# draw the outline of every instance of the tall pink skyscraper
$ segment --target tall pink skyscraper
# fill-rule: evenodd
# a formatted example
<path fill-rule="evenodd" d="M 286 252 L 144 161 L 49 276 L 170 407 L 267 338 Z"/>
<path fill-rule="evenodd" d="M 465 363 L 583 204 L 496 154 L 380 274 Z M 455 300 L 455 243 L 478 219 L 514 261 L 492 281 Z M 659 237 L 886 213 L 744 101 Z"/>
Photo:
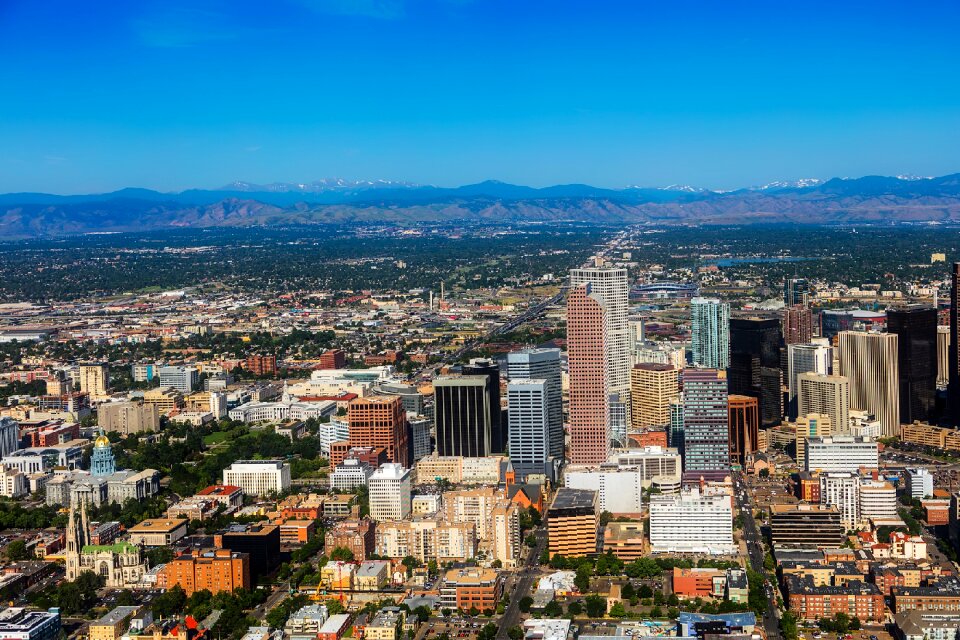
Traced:
<path fill-rule="evenodd" d="M 569 410 L 571 443 L 569 457 L 572 464 L 599 464 L 607 461 L 610 439 L 608 426 L 609 406 L 609 388 L 606 351 L 605 310 L 598 296 L 591 293 L 591 284 L 585 284 L 571 288 L 567 301 L 567 343 L 569 366 Z"/>

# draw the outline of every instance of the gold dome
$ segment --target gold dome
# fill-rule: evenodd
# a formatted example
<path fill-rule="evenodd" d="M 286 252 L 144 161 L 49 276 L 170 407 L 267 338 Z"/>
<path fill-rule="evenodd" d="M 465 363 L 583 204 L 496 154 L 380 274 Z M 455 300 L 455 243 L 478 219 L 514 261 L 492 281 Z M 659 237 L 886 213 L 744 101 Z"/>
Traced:
<path fill-rule="evenodd" d="M 101 434 L 96 438 L 95 443 L 95 447 L 101 448 L 102 447 L 110 447 L 111 445 L 109 440 L 106 435 Z"/>

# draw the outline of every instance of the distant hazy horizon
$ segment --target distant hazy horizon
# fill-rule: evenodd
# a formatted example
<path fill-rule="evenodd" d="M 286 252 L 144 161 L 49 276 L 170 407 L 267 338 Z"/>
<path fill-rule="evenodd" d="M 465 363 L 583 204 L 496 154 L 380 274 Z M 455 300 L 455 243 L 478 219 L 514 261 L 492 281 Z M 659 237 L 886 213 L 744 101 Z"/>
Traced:
<path fill-rule="evenodd" d="M 801 179 L 885 175 L 939 176 L 960 171 L 960 85 L 952 81 L 960 64 L 955 26 L 960 20 L 960 5 L 953 2 L 789 3 L 681 1 L 672 3 L 472 0 L 208 0 L 126 3 L 9 0 L 0 4 L 0 87 L 0 192 L 101 193 L 132 186 L 167 191 L 219 187 L 237 180 L 265 183 L 340 177 L 353 180 L 381 179 L 451 187 L 493 179 L 536 187 L 577 182 L 608 188 L 681 184 L 723 190 Z"/>

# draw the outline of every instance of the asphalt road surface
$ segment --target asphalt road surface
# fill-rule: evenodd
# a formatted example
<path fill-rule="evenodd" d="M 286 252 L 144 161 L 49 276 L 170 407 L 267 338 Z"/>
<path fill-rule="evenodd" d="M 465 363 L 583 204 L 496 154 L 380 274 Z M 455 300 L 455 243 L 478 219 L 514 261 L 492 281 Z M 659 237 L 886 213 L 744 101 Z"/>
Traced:
<path fill-rule="evenodd" d="M 761 535 L 755 519 L 750 494 L 741 474 L 737 473 L 734 477 L 734 488 L 736 497 L 737 507 L 743 517 L 743 536 L 747 546 L 749 559 L 752 570 L 762 575 L 767 575 L 763 566 L 764 558 L 764 551 Z M 779 611 L 776 598 L 776 590 L 772 582 L 768 582 L 765 589 L 768 600 L 768 606 L 762 620 L 768 640 L 780 640 L 778 616 Z"/>
<path fill-rule="evenodd" d="M 531 549 L 523 566 L 517 573 L 517 578 L 510 592 L 510 602 L 499 621 L 499 627 L 496 640 L 508 640 L 508 630 L 512 627 L 518 625 L 521 619 L 521 612 L 519 608 L 519 603 L 522 598 L 529 595 L 532 585 L 540 578 L 539 563 L 539 558 L 547 542 L 546 527 L 544 523 L 534 532 L 537 539 L 537 546 Z"/>

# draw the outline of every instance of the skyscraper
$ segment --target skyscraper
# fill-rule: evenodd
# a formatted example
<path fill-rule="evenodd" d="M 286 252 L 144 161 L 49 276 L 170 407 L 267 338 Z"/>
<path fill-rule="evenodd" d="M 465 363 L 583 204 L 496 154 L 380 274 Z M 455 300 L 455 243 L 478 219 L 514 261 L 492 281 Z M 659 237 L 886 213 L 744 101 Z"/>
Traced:
<path fill-rule="evenodd" d="M 683 451 L 684 408 L 682 393 L 678 398 L 670 402 L 670 424 L 668 432 L 668 445 L 679 450 L 682 455 Z"/>
<path fill-rule="evenodd" d="M 489 404 L 488 409 L 491 428 L 491 453 L 500 454 L 506 452 L 507 438 L 506 428 L 501 404 L 500 383 L 500 373 L 499 366 L 492 360 L 484 358 L 475 358 L 461 368 L 464 376 L 483 375 L 487 380 L 487 392 L 489 396 Z"/>
<path fill-rule="evenodd" d="M 538 348 L 509 353 L 507 357 L 508 380 L 518 380 L 543 379 L 546 383 L 546 398 L 548 414 L 548 455 L 561 459 L 564 452 L 564 440 L 562 394 L 561 353 L 559 349 Z"/>
<path fill-rule="evenodd" d="M 610 388 L 608 382 L 607 333 L 605 329 L 605 307 L 599 295 L 594 294 L 592 283 L 571 287 L 567 300 L 567 341 L 569 368 L 569 387 L 570 461 L 574 464 L 600 464 L 606 462 L 610 447 L 608 423 L 609 417 Z"/>
<path fill-rule="evenodd" d="M 881 423 L 882 436 L 889 437 L 899 434 L 900 424 L 898 370 L 898 338 L 897 334 L 848 331 L 839 332 L 839 356 L 840 374 L 848 378 L 850 385 L 850 408 L 869 412 Z"/>
<path fill-rule="evenodd" d="M 106 395 L 110 384 L 109 377 L 109 368 L 107 364 L 103 363 L 95 363 L 91 364 L 79 364 L 79 378 L 80 390 L 94 397 Z"/>
<path fill-rule="evenodd" d="M 757 398 L 743 395 L 728 395 L 729 446 L 730 462 L 744 466 L 747 455 L 757 450 L 757 443 L 759 432 L 759 415 Z"/>
<path fill-rule="evenodd" d="M 629 282 L 627 270 L 623 268 L 609 268 L 600 267 L 574 269 L 570 271 L 570 289 L 588 284 L 590 285 L 590 294 L 600 302 L 604 309 L 605 349 L 608 393 L 619 394 L 620 400 L 629 406 L 631 356 L 630 352 L 629 297 Z"/>
<path fill-rule="evenodd" d="M 787 278 L 784 284 L 784 304 L 788 307 L 796 305 L 807 305 L 809 301 L 810 287 L 809 282 L 803 278 Z"/>
<path fill-rule="evenodd" d="M 948 410 L 951 422 L 955 425 L 960 424 L 960 262 L 954 262 L 952 273 L 950 319 L 950 333 L 948 351 L 949 356 L 948 387 Z"/>
<path fill-rule="evenodd" d="M 809 307 L 802 305 L 793 305 L 784 308 L 782 314 L 782 331 L 785 344 L 807 343 L 811 342 L 813 336 L 812 329 L 813 325 L 812 312 Z"/>
<path fill-rule="evenodd" d="M 728 395 L 726 373 L 715 369 L 687 369 L 684 373 L 683 407 L 684 419 L 684 470 L 689 472 L 696 471 L 727 471 L 729 466 Z"/>
<path fill-rule="evenodd" d="M 730 360 L 727 372 L 729 392 L 734 394 L 757 397 L 761 427 L 768 427 L 780 424 L 782 413 L 780 354 L 780 324 L 777 319 L 769 318 L 748 317 L 730 319 Z"/>
<path fill-rule="evenodd" d="M 631 386 L 632 418 L 631 427 L 636 430 L 652 427 L 662 427 L 670 424 L 670 403 L 679 397 L 679 371 L 671 365 L 656 363 L 642 363 L 634 366 L 631 371 Z"/>
<path fill-rule="evenodd" d="M 347 417 L 350 446 L 358 447 L 381 447 L 385 449 L 388 460 L 406 466 L 411 465 L 406 413 L 400 396 L 370 396 L 356 398 L 349 403 Z"/>
<path fill-rule="evenodd" d="M 545 474 L 547 478 L 554 480 L 552 460 L 557 458 L 550 452 L 551 432 L 549 401 L 550 391 L 548 381 L 543 379 L 533 379 L 512 378 L 507 387 L 509 427 L 509 456 L 518 480 L 524 482 L 529 474 Z"/>
<path fill-rule="evenodd" d="M 699 297 L 691 299 L 691 346 L 694 365 L 701 367 L 719 369 L 726 369 L 729 365 L 730 338 L 729 333 L 729 304 L 721 302 L 717 299 Z"/>
<path fill-rule="evenodd" d="M 889 332 L 898 336 L 898 352 L 899 402 L 900 422 L 909 424 L 915 421 L 928 421 L 932 419 L 935 409 L 937 373 L 937 312 L 935 308 L 924 305 L 910 305 L 905 307 L 887 310 L 887 328 Z"/>
<path fill-rule="evenodd" d="M 800 374 L 811 372 L 823 375 L 829 375 L 832 371 L 833 349 L 829 346 L 821 344 L 805 343 L 787 345 L 787 360 L 788 414 L 794 419 L 797 415 L 798 378 Z"/>
<path fill-rule="evenodd" d="M 939 389 L 946 389 L 949 383 L 950 359 L 951 329 L 948 325 L 941 325 L 937 327 L 937 344 L 938 370 L 937 385 Z"/>
<path fill-rule="evenodd" d="M 488 375 L 470 375 L 468 376 L 441 376 L 434 380 L 435 399 L 434 404 L 436 437 L 438 455 L 445 456 L 483 457 L 493 454 L 493 426 L 491 422 L 491 401 Z"/>
<path fill-rule="evenodd" d="M 798 385 L 797 405 L 798 416 L 805 416 L 811 414 L 824 414 L 830 416 L 833 432 L 840 434 L 848 434 L 850 429 L 849 402 L 849 383 L 846 377 L 835 375 L 823 375 L 812 372 L 799 374 L 797 378 Z"/>

